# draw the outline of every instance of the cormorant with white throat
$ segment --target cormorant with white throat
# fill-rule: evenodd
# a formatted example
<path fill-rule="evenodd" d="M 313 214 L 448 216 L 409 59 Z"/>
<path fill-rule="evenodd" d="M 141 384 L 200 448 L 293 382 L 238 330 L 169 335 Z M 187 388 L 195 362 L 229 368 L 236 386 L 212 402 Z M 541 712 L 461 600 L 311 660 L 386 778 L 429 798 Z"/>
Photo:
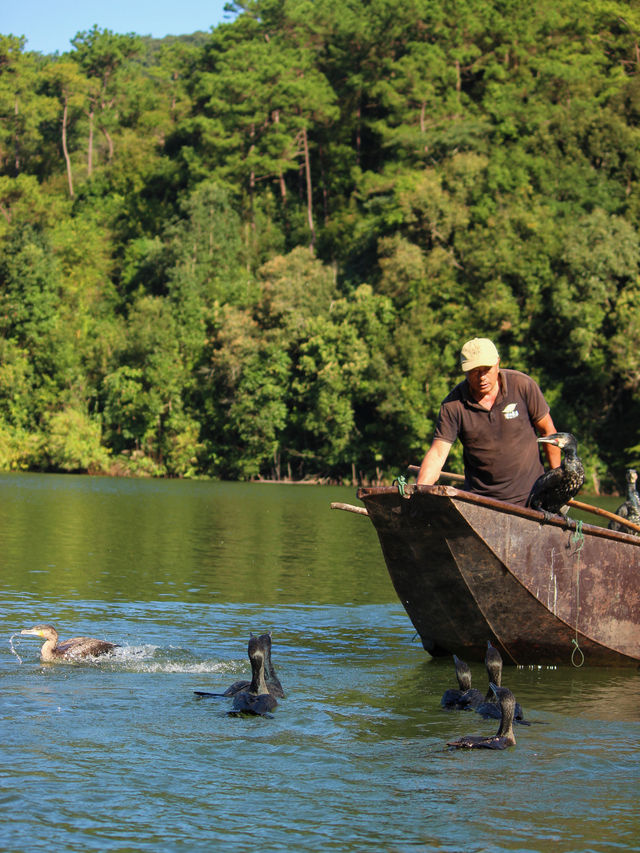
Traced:
<path fill-rule="evenodd" d="M 577 443 L 575 437 L 569 433 L 556 433 L 537 438 L 538 443 L 553 444 L 561 449 L 563 456 L 560 466 L 549 470 L 542 474 L 533 484 L 527 502 L 527 506 L 542 511 L 546 518 L 552 514 L 566 514 L 568 501 L 576 495 L 584 483 L 584 471 L 582 463 L 577 454 Z"/>
<path fill-rule="evenodd" d="M 21 630 L 21 635 L 30 635 L 37 636 L 45 640 L 40 653 L 42 662 L 71 661 L 84 658 L 96 657 L 107 654 L 117 648 L 117 644 L 89 637 L 77 637 L 58 643 L 58 633 L 53 626 L 46 624 L 39 624 L 30 629 Z"/>
<path fill-rule="evenodd" d="M 278 704 L 276 698 L 269 693 L 265 679 L 265 660 L 264 649 L 257 637 L 251 637 L 248 646 L 248 653 L 252 670 L 252 678 L 249 688 L 235 693 L 232 709 L 229 713 L 233 715 L 246 714 L 265 716 L 275 709 Z"/>
<path fill-rule="evenodd" d="M 500 719 L 501 711 L 499 701 L 491 685 L 501 686 L 503 662 L 500 652 L 487 640 L 487 650 L 485 654 L 485 664 L 489 680 L 489 686 L 484 701 L 473 707 L 482 717 Z M 525 720 L 521 704 L 514 700 L 514 721 L 523 725 L 531 725 Z"/>
<path fill-rule="evenodd" d="M 459 689 L 452 688 L 445 691 L 441 699 L 441 706 L 448 709 L 468 709 L 480 704 L 483 700 L 483 694 L 478 690 L 471 687 L 471 670 L 467 663 L 459 658 L 454 654 L 453 656 Z"/>
<path fill-rule="evenodd" d="M 464 736 L 456 741 L 448 742 L 446 745 L 457 748 L 480 748 L 496 750 L 502 750 L 517 743 L 513 730 L 513 725 L 515 705 L 515 697 L 509 689 L 490 683 L 490 688 L 495 695 L 500 707 L 500 725 L 496 735 L 488 737 L 478 736 Z"/>
<path fill-rule="evenodd" d="M 271 639 L 272 634 L 269 632 L 255 637 L 252 633 L 250 637 L 256 639 L 263 652 L 264 660 L 265 680 L 268 692 L 273 696 L 280 698 L 284 698 L 285 694 L 272 662 L 271 655 L 272 642 Z M 209 697 L 232 697 L 243 690 L 247 690 L 250 686 L 251 682 L 247 680 L 238 680 L 231 685 L 222 693 L 217 693 L 205 691 L 193 691 L 197 696 L 206 698 Z"/>

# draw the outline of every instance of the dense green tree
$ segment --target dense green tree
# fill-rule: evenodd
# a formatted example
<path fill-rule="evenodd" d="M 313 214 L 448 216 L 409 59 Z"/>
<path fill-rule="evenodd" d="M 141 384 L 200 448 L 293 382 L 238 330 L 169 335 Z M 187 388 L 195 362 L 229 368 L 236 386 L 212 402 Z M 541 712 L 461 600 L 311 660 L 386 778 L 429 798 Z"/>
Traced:
<path fill-rule="evenodd" d="M 53 119 L 56 113 L 56 102 L 42 91 L 42 76 L 46 61 L 34 53 L 24 53 L 24 39 L 0 35 L 0 174 L 15 177 L 25 173 L 42 175 L 43 171 L 49 171 L 42 131 L 43 122 Z"/>
<path fill-rule="evenodd" d="M 92 176 L 94 160 L 94 134 L 96 129 L 104 135 L 107 145 L 106 157 L 109 162 L 114 158 L 114 133 L 127 96 L 123 78 L 123 70 L 126 66 L 127 61 L 140 52 L 142 45 L 140 39 L 133 34 L 123 35 L 114 34 L 109 29 L 101 30 L 95 25 L 90 31 L 79 32 L 72 40 L 74 51 L 72 55 L 79 65 L 87 79 L 86 102 L 85 110 L 88 120 L 87 159 L 87 175 Z"/>
<path fill-rule="evenodd" d="M 135 459 L 143 456 L 154 473 L 174 475 L 189 475 L 193 473 L 199 427 L 186 412 L 183 398 L 189 389 L 189 375 L 180 354 L 175 321 L 170 305 L 164 297 L 140 296 L 132 307 L 127 322 L 127 337 L 116 360 L 117 367 L 105 376 L 102 390 L 104 427 L 110 447 Z M 185 446 L 191 449 L 185 454 Z"/>
<path fill-rule="evenodd" d="M 77 66 L 72 60 L 62 59 L 57 62 L 49 64 L 43 73 L 46 90 L 49 95 L 57 100 L 59 105 L 59 113 L 58 118 L 60 147 L 64 160 L 69 197 L 73 198 L 75 194 L 72 160 L 71 154 L 76 142 L 70 137 L 84 104 L 88 86 L 87 80 L 79 71 Z"/>
<path fill-rule="evenodd" d="M 41 448 L 48 468 L 65 472 L 78 472 L 101 473 L 109 470 L 109 453 L 102 443 L 101 423 L 99 418 L 89 416 L 86 411 L 72 408 L 47 412 L 43 422 L 43 428 L 47 436 L 46 444 Z"/>
<path fill-rule="evenodd" d="M 23 40 L 0 35 L 0 466 L 178 476 L 379 478 L 419 459 L 429 441 L 441 399 L 459 378 L 460 341 L 477 334 L 494 337 L 506 365 L 526 370 L 541 382 L 558 424 L 577 432 L 592 483 L 621 481 L 621 466 L 637 459 L 640 394 L 637 317 L 640 300 L 640 12 L 626 0 L 541 0 L 530 6 L 506 0 L 243 0 L 231 5 L 232 19 L 207 34 L 156 41 L 94 28 L 77 34 L 69 53 L 47 57 L 25 51 Z M 456 447 L 449 464 L 460 464 Z"/>

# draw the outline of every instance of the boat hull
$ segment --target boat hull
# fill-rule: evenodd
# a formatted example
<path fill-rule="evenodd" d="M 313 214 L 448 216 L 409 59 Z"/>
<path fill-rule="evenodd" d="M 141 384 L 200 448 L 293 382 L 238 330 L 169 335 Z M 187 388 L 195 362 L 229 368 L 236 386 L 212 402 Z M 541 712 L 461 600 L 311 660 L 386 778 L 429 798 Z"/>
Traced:
<path fill-rule="evenodd" d="M 473 495 L 448 486 L 407 486 L 403 495 L 393 487 L 361 488 L 358 493 L 376 529 L 393 586 L 421 638 L 425 650 L 434 656 L 455 654 L 473 660 L 483 661 L 488 639 L 501 649 L 505 663 L 528 665 L 588 664 L 602 666 L 638 666 L 640 662 L 640 538 L 585 524 L 571 531 L 559 516 L 547 522 L 540 512 Z"/>

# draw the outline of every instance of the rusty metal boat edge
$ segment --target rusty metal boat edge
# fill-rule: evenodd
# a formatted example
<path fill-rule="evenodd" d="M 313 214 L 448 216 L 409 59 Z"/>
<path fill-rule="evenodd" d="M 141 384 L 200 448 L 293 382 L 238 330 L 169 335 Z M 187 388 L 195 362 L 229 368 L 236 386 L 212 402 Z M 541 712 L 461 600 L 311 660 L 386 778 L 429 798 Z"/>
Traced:
<path fill-rule="evenodd" d="M 488 639 L 500 649 L 505 662 L 520 665 L 558 665 L 583 663 L 593 666 L 640 666 L 640 537 L 587 524 L 572 530 L 560 516 L 546 521 L 540 512 L 444 486 L 405 486 L 402 492 L 396 487 L 362 487 L 357 493 L 375 527 L 392 583 L 427 652 L 435 657 L 454 653 L 471 660 L 483 661 Z"/>

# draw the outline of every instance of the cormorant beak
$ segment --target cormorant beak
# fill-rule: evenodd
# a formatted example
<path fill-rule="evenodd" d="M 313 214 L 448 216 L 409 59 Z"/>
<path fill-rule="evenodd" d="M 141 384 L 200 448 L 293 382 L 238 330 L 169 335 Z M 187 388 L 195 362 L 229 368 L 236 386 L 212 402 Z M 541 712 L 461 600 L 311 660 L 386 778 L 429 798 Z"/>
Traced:
<path fill-rule="evenodd" d="M 538 443 L 547 443 L 559 446 L 558 439 L 553 436 L 544 436 L 536 438 Z"/>
<path fill-rule="evenodd" d="M 20 631 L 21 635 L 30 635 L 41 636 L 40 632 L 38 630 L 32 629 L 24 629 Z"/>
<path fill-rule="evenodd" d="M 490 682 L 489 685 L 496 698 L 498 698 L 498 687 L 492 682 Z"/>

